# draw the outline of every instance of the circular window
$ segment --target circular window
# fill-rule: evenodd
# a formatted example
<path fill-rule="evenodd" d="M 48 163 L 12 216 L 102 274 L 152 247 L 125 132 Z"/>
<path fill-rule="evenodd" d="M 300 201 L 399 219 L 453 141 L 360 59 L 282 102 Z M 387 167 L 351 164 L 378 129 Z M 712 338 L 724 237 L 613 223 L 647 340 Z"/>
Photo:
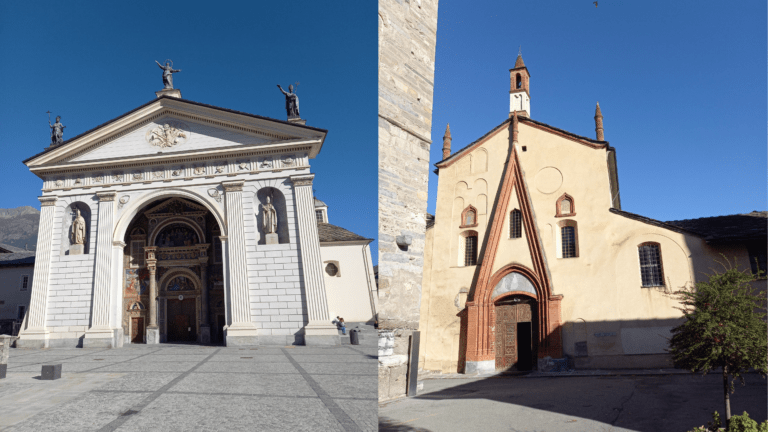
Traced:
<path fill-rule="evenodd" d="M 325 269 L 327 274 L 331 276 L 336 276 L 338 273 L 338 268 L 335 264 L 331 263 L 328 263 Z"/>

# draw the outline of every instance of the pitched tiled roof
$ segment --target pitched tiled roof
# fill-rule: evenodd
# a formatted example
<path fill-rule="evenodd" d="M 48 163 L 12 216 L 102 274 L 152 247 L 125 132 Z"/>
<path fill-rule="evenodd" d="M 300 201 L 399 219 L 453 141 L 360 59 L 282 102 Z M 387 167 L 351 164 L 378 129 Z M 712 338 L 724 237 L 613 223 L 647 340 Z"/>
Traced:
<path fill-rule="evenodd" d="M 0 253 L 6 253 L 21 252 L 25 252 L 25 249 L 20 248 L 10 245 L 2 243 L 0 243 Z"/>
<path fill-rule="evenodd" d="M 360 241 L 363 240 L 373 241 L 373 239 L 368 239 L 351 232 L 343 228 L 327 223 L 318 223 L 318 228 L 319 240 L 321 243 L 326 242 Z"/>
<path fill-rule="evenodd" d="M 616 214 L 635 220 L 670 230 L 676 232 L 695 235 L 700 236 L 699 234 L 672 224 L 660 221 L 636 214 L 629 212 L 613 208 L 610 208 L 609 211 Z"/>
<path fill-rule="evenodd" d="M 35 252 L 29 251 L 24 252 L 8 253 L 4 253 L 0 254 L 0 267 L 5 266 L 30 265 L 34 265 L 35 259 Z"/>
<path fill-rule="evenodd" d="M 665 222 L 667 223 L 701 235 L 707 241 L 724 241 L 765 240 L 768 233 L 768 211 L 754 211 L 750 213 L 700 218 L 695 219 L 679 220 Z"/>
<path fill-rule="evenodd" d="M 317 207 L 328 206 L 324 202 L 316 198 L 314 198 L 314 206 Z"/>
<path fill-rule="evenodd" d="M 140 106 L 115 118 L 93 128 L 65 141 L 60 144 L 47 147 L 43 151 L 28 158 L 21 162 L 26 164 L 29 161 L 50 151 L 64 146 L 77 139 L 112 123 L 137 111 L 161 99 L 167 98 L 176 100 L 194 105 L 210 108 L 227 112 L 246 116 L 285 124 L 289 124 L 293 126 L 319 131 L 327 133 L 327 130 L 286 121 L 257 115 L 235 110 L 224 108 L 180 98 L 164 95 Z"/>

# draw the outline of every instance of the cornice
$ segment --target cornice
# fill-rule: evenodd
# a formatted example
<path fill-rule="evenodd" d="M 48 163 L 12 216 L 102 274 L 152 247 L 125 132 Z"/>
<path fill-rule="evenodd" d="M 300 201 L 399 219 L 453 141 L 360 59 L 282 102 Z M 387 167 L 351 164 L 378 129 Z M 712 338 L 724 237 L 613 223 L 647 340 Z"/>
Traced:
<path fill-rule="evenodd" d="M 294 186 L 311 186 L 314 178 L 314 174 L 305 174 L 303 175 L 293 175 L 289 177 Z"/>

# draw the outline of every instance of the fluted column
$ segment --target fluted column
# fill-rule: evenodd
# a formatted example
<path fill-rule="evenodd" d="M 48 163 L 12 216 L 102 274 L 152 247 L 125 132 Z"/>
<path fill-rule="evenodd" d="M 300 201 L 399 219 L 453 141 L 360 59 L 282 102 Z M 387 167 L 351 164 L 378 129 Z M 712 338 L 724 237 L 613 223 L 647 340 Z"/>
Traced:
<path fill-rule="evenodd" d="M 115 335 L 109 324 L 110 296 L 110 282 L 113 264 L 112 255 L 112 235 L 114 228 L 115 198 L 116 192 L 98 192 L 97 196 L 99 200 L 98 208 L 95 274 L 93 284 L 93 298 L 91 310 L 91 328 L 86 332 L 82 347 L 102 347 L 107 346 L 112 347 L 116 346 L 114 339 Z"/>
<path fill-rule="evenodd" d="M 256 325 L 250 319 L 249 292 L 246 255 L 244 216 L 242 197 L 242 193 L 244 182 L 240 181 L 222 183 L 225 193 L 225 207 L 229 242 L 226 266 L 228 266 L 231 308 L 231 323 L 226 330 L 226 342 L 227 346 L 235 345 L 239 346 L 248 345 L 256 345 L 258 341 L 258 333 Z"/>
<path fill-rule="evenodd" d="M 331 323 L 323 274 L 316 217 L 315 217 L 312 185 L 314 174 L 296 175 L 290 177 L 294 187 L 295 214 L 297 220 L 301 259 L 309 322 L 305 327 L 305 342 L 310 345 L 336 343 L 338 339 L 338 332 L 335 325 Z"/>
<path fill-rule="evenodd" d="M 41 211 L 33 277 L 33 282 L 31 293 L 30 305 L 26 321 L 28 326 L 20 332 L 20 338 L 17 343 L 19 347 L 48 347 L 47 332 L 45 328 L 49 280 L 51 269 L 53 230 L 56 214 L 56 197 L 39 197 L 41 204 Z"/>

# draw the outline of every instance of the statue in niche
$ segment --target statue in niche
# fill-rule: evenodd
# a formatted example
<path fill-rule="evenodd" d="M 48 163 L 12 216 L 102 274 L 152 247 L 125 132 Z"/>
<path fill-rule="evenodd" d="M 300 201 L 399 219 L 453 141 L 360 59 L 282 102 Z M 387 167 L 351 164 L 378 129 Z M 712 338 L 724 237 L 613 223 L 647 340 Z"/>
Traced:
<path fill-rule="evenodd" d="M 271 196 L 266 196 L 266 204 L 262 204 L 262 209 L 263 227 L 265 234 L 265 240 L 266 244 L 278 244 L 279 242 L 277 232 L 277 224 L 278 226 L 277 216 L 275 208 L 271 203 Z"/>
<path fill-rule="evenodd" d="M 49 121 L 49 126 L 51 129 L 51 145 L 57 145 L 63 143 L 63 130 L 66 126 L 61 123 L 61 116 L 57 116 L 54 124 L 50 124 L 50 118 Z"/>
<path fill-rule="evenodd" d="M 299 101 L 298 97 L 294 92 L 293 85 L 289 85 L 289 90 L 287 93 L 279 84 L 277 85 L 281 92 L 285 95 L 286 101 L 286 109 L 288 118 L 300 118 L 299 109 Z"/>
<path fill-rule="evenodd" d="M 70 251 L 70 255 L 78 255 L 84 253 L 84 246 L 87 239 L 86 226 L 85 220 L 82 216 L 79 209 L 75 208 L 76 215 L 74 220 L 72 223 L 70 230 L 70 238 L 71 242 Z"/>
<path fill-rule="evenodd" d="M 160 63 L 156 61 L 157 65 L 163 70 L 163 75 L 162 77 L 165 90 L 173 89 L 173 81 L 172 74 L 182 71 L 180 70 L 176 70 L 172 68 L 172 61 L 166 59 L 165 66 L 161 65 Z"/>
<path fill-rule="evenodd" d="M 266 204 L 262 204 L 263 212 L 263 226 L 265 234 L 275 234 L 277 230 L 277 219 L 275 207 L 271 204 L 271 200 L 270 196 L 266 196 Z"/>

